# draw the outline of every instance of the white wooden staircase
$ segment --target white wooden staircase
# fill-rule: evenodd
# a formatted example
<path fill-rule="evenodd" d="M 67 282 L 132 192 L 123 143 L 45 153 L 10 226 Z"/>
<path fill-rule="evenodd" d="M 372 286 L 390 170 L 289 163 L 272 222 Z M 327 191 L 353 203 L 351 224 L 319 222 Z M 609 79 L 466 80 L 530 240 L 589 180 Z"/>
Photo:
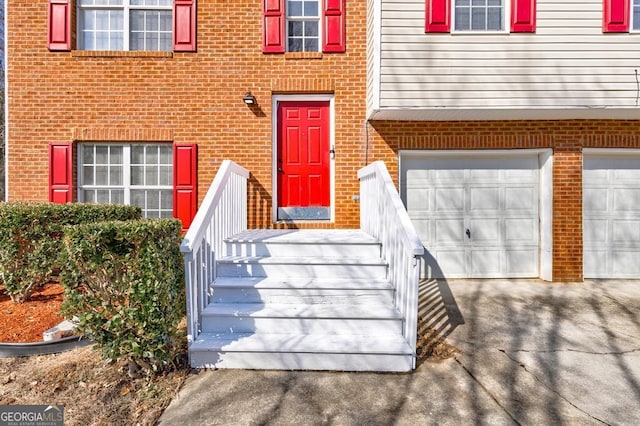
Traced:
<path fill-rule="evenodd" d="M 216 280 L 211 284 L 208 304 L 202 313 L 201 332 L 190 348 L 192 367 L 223 368 L 373 371 L 410 371 L 413 364 L 413 351 L 402 335 L 403 317 L 394 304 L 394 290 L 387 278 L 387 265 L 381 258 L 381 246 L 377 240 L 358 230 L 304 230 L 298 231 L 248 230 L 226 240 L 226 256 L 218 259 Z"/>
<path fill-rule="evenodd" d="M 284 369 L 366 371 L 409 371 L 415 367 L 419 262 L 423 249 L 383 163 L 376 162 L 358 172 L 361 183 L 361 230 L 247 230 L 247 182 L 249 171 L 225 159 L 181 245 L 185 258 L 187 302 L 187 325 L 190 365 L 196 368 Z"/>

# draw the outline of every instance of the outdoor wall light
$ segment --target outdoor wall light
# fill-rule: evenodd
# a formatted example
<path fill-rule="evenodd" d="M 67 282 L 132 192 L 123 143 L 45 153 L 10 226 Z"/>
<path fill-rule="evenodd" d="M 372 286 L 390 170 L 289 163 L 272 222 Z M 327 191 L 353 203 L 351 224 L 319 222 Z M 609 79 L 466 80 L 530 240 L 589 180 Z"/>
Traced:
<path fill-rule="evenodd" d="M 247 105 L 256 105 L 257 103 L 257 101 L 254 95 L 249 91 L 244 95 L 243 100 L 243 102 Z"/>

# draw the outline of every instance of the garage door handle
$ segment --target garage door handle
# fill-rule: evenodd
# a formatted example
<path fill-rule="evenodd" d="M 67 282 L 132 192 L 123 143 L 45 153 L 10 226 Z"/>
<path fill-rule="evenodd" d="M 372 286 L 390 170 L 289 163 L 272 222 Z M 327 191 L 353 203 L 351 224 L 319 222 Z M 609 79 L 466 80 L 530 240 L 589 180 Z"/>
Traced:
<path fill-rule="evenodd" d="M 469 239 L 471 238 L 471 233 L 469 229 L 466 229 L 466 233 L 465 231 L 466 234 Z"/>

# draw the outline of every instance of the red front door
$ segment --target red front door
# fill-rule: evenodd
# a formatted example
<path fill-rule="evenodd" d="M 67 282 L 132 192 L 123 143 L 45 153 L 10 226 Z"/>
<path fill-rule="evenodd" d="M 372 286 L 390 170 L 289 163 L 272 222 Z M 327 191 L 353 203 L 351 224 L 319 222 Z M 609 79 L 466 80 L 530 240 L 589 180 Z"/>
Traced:
<path fill-rule="evenodd" d="M 328 101 L 310 101 L 308 102 L 279 102 L 278 107 L 278 145 L 277 149 L 278 219 L 329 219 L 330 193 L 330 126 Z"/>

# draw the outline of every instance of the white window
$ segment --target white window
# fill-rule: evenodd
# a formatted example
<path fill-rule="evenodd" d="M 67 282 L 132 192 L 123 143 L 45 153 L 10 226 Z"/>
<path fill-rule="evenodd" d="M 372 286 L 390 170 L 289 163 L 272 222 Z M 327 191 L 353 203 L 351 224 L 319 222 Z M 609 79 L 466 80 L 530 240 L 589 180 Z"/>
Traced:
<path fill-rule="evenodd" d="M 173 156 L 171 144 L 81 144 L 78 157 L 78 195 L 79 201 L 85 202 L 136 205 L 141 207 L 145 218 L 156 218 L 173 217 Z"/>
<path fill-rule="evenodd" d="M 505 0 L 454 0 L 453 15 L 454 27 L 454 31 L 488 31 L 501 32 L 505 30 L 505 17 L 508 16 L 505 4 Z"/>
<path fill-rule="evenodd" d="M 633 0 L 632 5 L 632 29 L 635 31 L 640 31 L 640 0 Z"/>
<path fill-rule="evenodd" d="M 78 0 L 78 40 L 79 48 L 83 50 L 168 51 L 172 50 L 172 0 Z"/>
<path fill-rule="evenodd" d="M 287 28 L 287 51 L 294 52 L 318 52 L 320 49 L 320 11 L 319 0 L 288 0 L 286 6 Z"/>

